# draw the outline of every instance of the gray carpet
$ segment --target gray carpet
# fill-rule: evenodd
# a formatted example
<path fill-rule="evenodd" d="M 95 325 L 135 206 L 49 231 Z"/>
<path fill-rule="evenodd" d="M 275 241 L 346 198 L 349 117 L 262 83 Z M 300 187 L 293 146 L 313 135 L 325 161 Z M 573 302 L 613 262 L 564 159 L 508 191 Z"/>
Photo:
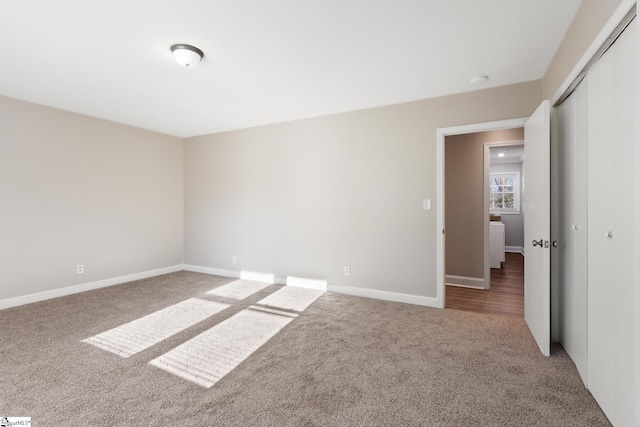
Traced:
<path fill-rule="evenodd" d="M 236 368 L 208 389 L 152 366 L 148 363 L 281 288 L 272 284 L 241 302 L 206 293 L 233 280 L 195 273 L 182 272 L 0 311 L 0 416 L 30 416 L 34 426 L 57 425 L 82 426 L 148 426 L 171 425 L 208 426 L 400 426 L 598 426 L 610 424 L 580 380 L 572 361 L 559 346 L 550 359 L 542 356 L 522 320 L 450 310 L 441 310 L 327 293 L 323 295 Z M 81 341 L 190 298 L 198 298 L 225 303 L 233 306 L 126 359 Z"/>

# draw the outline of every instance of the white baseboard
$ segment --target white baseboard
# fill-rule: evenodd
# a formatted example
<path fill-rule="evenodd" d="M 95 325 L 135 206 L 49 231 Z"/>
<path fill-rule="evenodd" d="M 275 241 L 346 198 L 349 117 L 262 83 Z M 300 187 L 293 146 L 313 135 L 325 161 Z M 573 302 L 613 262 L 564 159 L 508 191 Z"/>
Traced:
<path fill-rule="evenodd" d="M 440 308 L 437 298 L 420 296 L 372 289 L 345 286 L 329 285 L 327 290 L 330 292 L 354 296 L 397 302 L 436 308 Z"/>
<path fill-rule="evenodd" d="M 449 275 L 445 275 L 445 284 L 449 286 L 453 286 L 469 288 L 486 290 L 484 278 L 480 278 L 463 276 Z"/>
<path fill-rule="evenodd" d="M 32 303 L 92 290 L 115 285 L 162 275 L 184 270 L 183 265 L 176 265 L 174 266 L 152 270 L 91 282 L 51 290 L 0 300 L 0 310 L 8 308 Z"/>
<path fill-rule="evenodd" d="M 505 252 L 514 253 L 519 253 L 523 255 L 524 255 L 524 247 L 520 246 L 505 246 Z"/>
<path fill-rule="evenodd" d="M 283 285 L 307 287 L 313 289 L 318 289 L 341 294 L 398 302 L 424 306 L 437 308 L 441 308 L 438 302 L 437 298 L 420 296 L 363 288 L 331 285 L 324 280 L 298 278 L 290 276 L 286 279 L 275 277 L 274 283 Z M 237 271 L 228 270 L 190 265 L 184 265 L 184 270 L 233 278 L 240 278 L 241 273 Z"/>
<path fill-rule="evenodd" d="M 243 272 L 230 270 L 184 264 L 137 273 L 91 282 L 41 292 L 17 297 L 0 300 L 0 310 L 8 308 L 74 294 L 129 282 L 176 272 L 183 270 L 232 278 L 241 278 Z M 257 278 L 273 280 L 272 283 L 277 284 L 309 288 L 349 295 L 411 304 L 439 308 L 437 298 L 355 287 L 330 285 L 324 280 L 299 278 L 290 276 L 285 279 L 263 273 L 245 272 L 246 280 L 252 280 Z M 248 278 L 247 273 L 251 275 L 254 279 Z"/>

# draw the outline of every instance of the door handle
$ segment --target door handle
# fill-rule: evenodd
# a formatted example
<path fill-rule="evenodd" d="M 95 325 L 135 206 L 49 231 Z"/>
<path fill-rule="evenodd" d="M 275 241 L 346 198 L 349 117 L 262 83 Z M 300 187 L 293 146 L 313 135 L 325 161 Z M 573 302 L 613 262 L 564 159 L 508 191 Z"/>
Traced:
<path fill-rule="evenodd" d="M 543 239 L 538 240 L 540 241 L 533 240 L 532 243 L 532 244 L 534 247 L 537 246 L 543 247 Z"/>

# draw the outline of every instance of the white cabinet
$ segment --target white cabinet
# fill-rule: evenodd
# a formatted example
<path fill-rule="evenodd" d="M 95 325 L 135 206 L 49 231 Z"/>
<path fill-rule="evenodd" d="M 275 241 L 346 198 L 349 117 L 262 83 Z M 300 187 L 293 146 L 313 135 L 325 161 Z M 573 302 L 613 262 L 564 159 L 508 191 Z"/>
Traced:
<path fill-rule="evenodd" d="M 491 221 L 490 224 L 489 237 L 490 259 L 490 267 L 498 269 L 502 268 L 501 263 L 505 261 L 505 226 L 503 222 Z"/>

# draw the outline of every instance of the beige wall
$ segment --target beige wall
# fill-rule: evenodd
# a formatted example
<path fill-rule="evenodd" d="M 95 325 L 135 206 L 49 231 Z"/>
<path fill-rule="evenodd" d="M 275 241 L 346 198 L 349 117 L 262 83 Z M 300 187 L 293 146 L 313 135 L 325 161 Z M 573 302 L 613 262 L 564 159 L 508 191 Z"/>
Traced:
<path fill-rule="evenodd" d="M 563 40 L 546 71 L 542 81 L 542 94 L 544 100 L 552 98 L 587 49 L 622 2 L 622 0 L 583 0 L 581 5 L 565 35 Z"/>
<path fill-rule="evenodd" d="M 0 300 L 155 269 L 182 264 L 183 250 L 183 147 L 180 139 L 0 96 L 0 260 Z M 76 274 L 76 264 L 85 264 L 85 274 Z"/>
<path fill-rule="evenodd" d="M 445 142 L 445 216 L 446 240 L 445 244 L 446 256 L 445 274 L 477 278 L 484 278 L 484 234 L 485 228 L 484 215 L 487 208 L 484 204 L 484 144 L 490 142 L 515 141 L 524 139 L 524 128 L 446 136 Z"/>
<path fill-rule="evenodd" d="M 280 277 L 288 275 L 326 279 L 330 284 L 365 288 L 431 297 L 436 297 L 436 128 L 529 116 L 540 103 L 540 81 L 379 108 L 194 138 L 185 139 L 185 264 L 233 270 L 249 270 L 273 273 Z M 426 198 L 432 199 L 433 211 L 423 211 L 421 201 Z M 343 276 L 343 265 L 351 266 L 352 276 Z M 238 264 L 231 264 L 232 255 L 238 256 Z"/>
<path fill-rule="evenodd" d="M 542 99 L 552 96 L 622 0 L 584 0 L 542 81 L 538 81 L 398 105 L 189 139 L 185 143 L 185 201 L 182 193 L 183 153 L 180 139 L 0 97 L 0 231 L 2 236 L 0 282 L 0 299 L 179 264 L 183 255 L 183 205 L 185 212 L 184 256 L 189 264 L 238 270 L 245 269 L 324 278 L 335 284 L 430 296 L 436 295 L 435 129 L 441 127 L 529 116 Z M 424 197 L 435 202 L 432 212 L 420 209 Z M 86 274 L 75 275 L 75 264 L 85 264 Z M 342 276 L 342 265 L 351 265 L 353 276 Z M 231 254 L 239 257 L 238 265 L 231 265 Z"/>

